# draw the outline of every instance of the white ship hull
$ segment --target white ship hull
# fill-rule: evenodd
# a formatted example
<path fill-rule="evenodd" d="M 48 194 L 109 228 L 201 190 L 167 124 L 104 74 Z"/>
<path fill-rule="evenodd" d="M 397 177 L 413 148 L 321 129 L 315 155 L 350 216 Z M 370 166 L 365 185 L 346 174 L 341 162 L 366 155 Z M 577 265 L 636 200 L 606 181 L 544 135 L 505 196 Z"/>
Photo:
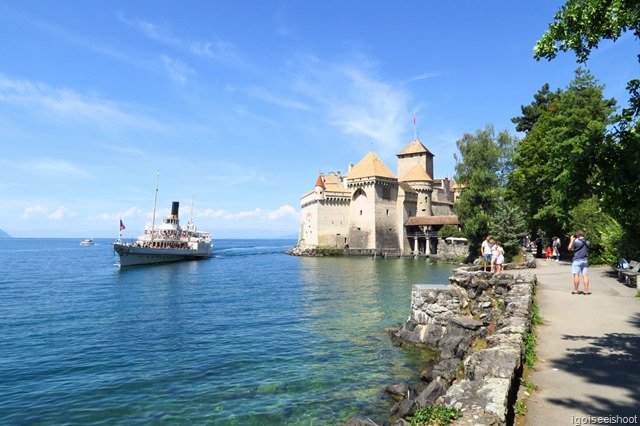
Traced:
<path fill-rule="evenodd" d="M 206 259 L 211 257 L 211 243 L 201 243 L 197 244 L 197 248 L 182 249 L 178 248 L 152 248 L 138 247 L 127 244 L 114 243 L 114 249 L 119 256 L 120 260 L 120 266 L 130 266 L 152 264 L 192 260 Z"/>

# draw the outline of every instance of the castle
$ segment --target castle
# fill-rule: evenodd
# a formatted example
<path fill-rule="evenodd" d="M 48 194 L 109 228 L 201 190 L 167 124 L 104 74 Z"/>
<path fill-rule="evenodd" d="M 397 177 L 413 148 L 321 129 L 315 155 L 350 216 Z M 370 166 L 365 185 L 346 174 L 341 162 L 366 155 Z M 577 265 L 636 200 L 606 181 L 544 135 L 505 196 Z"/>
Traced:
<path fill-rule="evenodd" d="M 458 217 L 453 213 L 453 204 L 459 194 L 457 186 L 449 178 L 433 179 L 433 154 L 417 139 L 413 139 L 398 155 L 398 178 L 380 159 L 372 150 L 354 166 L 350 163 L 348 173 L 343 176 L 340 171 L 318 176 L 314 189 L 301 197 L 302 217 L 298 243 L 300 247 L 334 246 L 345 249 L 352 254 L 437 254 L 438 231 L 444 224 L 459 225 Z"/>

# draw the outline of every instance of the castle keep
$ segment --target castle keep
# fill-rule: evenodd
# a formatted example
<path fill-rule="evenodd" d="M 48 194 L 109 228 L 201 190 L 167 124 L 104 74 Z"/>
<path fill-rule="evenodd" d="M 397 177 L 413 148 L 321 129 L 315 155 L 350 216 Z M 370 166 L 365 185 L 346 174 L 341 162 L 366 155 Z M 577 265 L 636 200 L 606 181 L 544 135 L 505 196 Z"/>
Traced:
<path fill-rule="evenodd" d="M 458 219 L 453 212 L 453 203 L 458 195 L 455 184 L 449 178 L 433 179 L 433 155 L 418 139 L 411 141 L 398 155 L 398 177 L 386 166 L 374 152 L 370 152 L 354 166 L 350 164 L 348 172 L 344 177 L 340 171 L 318 176 L 314 189 L 301 197 L 302 217 L 298 245 L 302 247 L 333 246 L 347 249 L 352 254 L 388 253 L 393 254 L 435 254 L 437 250 L 437 231 L 445 224 L 459 225 Z"/>

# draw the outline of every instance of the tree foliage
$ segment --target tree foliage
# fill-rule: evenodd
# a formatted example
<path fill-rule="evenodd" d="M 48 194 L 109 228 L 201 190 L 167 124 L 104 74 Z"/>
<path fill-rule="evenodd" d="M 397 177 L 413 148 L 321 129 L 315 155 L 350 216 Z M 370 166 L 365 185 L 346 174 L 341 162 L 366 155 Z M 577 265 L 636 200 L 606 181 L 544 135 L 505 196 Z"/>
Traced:
<path fill-rule="evenodd" d="M 582 155 L 593 155 L 599 164 L 593 182 L 602 206 L 621 225 L 625 235 L 622 239 L 634 256 L 640 255 L 640 206 L 638 202 L 640 195 L 640 135 L 638 128 L 640 121 L 640 79 L 633 79 L 626 84 L 630 95 L 628 105 L 615 118 L 605 137 L 593 152 L 586 152 Z M 555 16 L 547 31 L 534 47 L 534 57 L 539 60 L 544 59 L 553 60 L 559 51 L 574 51 L 580 64 L 586 62 L 594 48 L 597 48 L 601 40 L 610 40 L 615 41 L 628 31 L 633 33 L 636 39 L 640 38 L 640 2 L 636 0 L 568 0 Z"/>
<path fill-rule="evenodd" d="M 520 117 L 514 118 L 514 122 L 532 122 L 531 128 L 516 148 L 514 159 L 514 168 L 508 178 L 507 197 L 516 203 L 526 214 L 529 219 L 529 228 L 534 231 L 541 229 L 545 235 L 567 235 L 575 226 L 568 213 L 574 206 L 597 192 L 598 181 L 603 169 L 602 157 L 605 144 L 605 134 L 615 108 L 615 100 L 603 98 L 603 86 L 599 86 L 591 73 L 579 68 L 566 90 L 554 92 L 551 102 L 540 103 L 536 97 L 535 119 Z M 550 93 L 546 84 L 538 94 Z M 523 107 L 523 113 L 529 113 Z"/>
<path fill-rule="evenodd" d="M 465 188 L 455 205 L 456 213 L 464 225 L 465 235 L 472 244 L 473 248 L 477 250 L 481 242 L 490 232 L 492 221 L 496 214 L 498 204 L 502 198 L 503 189 L 506 178 L 512 166 L 511 159 L 516 138 L 505 131 L 500 132 L 496 138 L 494 127 L 488 124 L 484 130 L 478 130 L 473 134 L 465 133 L 461 139 L 456 142 L 460 155 L 456 157 L 456 172 L 455 179 L 457 183 Z"/>
<path fill-rule="evenodd" d="M 625 31 L 633 31 L 636 38 L 640 37 L 640 6 L 637 0 L 568 0 L 554 17 L 555 22 L 551 23 L 548 30 L 538 42 L 534 48 L 534 56 L 537 60 L 544 58 L 550 60 L 556 57 L 558 51 L 574 51 L 580 63 L 584 63 L 588 58 L 593 48 L 597 47 L 602 38 L 616 41 Z"/>

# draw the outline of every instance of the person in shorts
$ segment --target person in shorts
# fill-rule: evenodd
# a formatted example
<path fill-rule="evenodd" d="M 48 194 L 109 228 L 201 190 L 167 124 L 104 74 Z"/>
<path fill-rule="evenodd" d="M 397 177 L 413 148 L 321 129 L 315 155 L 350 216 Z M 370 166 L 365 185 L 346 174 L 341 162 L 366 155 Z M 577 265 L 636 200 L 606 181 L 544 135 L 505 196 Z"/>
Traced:
<path fill-rule="evenodd" d="M 580 275 L 582 275 L 584 286 L 584 295 L 592 295 L 589 291 L 588 264 L 588 259 L 590 242 L 585 239 L 584 231 L 579 230 L 571 238 L 568 247 L 569 250 L 573 252 L 572 268 L 574 288 L 572 294 L 580 294 L 579 290 L 580 280 Z"/>
<path fill-rule="evenodd" d="M 482 243 L 481 248 L 481 252 L 483 259 L 483 269 L 486 273 L 487 264 L 491 262 L 492 252 L 491 254 L 492 244 L 493 246 L 490 236 L 487 236 L 485 240 Z"/>

